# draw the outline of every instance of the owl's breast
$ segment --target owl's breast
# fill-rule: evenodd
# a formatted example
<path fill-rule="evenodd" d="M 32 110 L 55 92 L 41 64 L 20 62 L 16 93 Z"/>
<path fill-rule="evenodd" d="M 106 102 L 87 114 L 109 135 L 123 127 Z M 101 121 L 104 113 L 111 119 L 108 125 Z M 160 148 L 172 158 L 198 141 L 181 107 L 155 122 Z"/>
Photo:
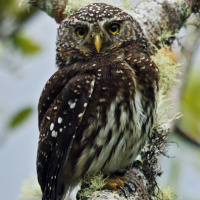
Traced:
<path fill-rule="evenodd" d="M 125 65 L 120 66 L 116 64 L 115 67 L 109 65 L 104 68 L 98 68 L 95 81 L 95 85 L 92 98 L 91 103 L 85 113 L 85 117 L 83 119 L 85 129 L 82 133 L 82 137 L 80 142 L 83 149 L 76 166 L 76 171 L 77 177 L 86 172 L 89 173 L 97 173 L 101 171 L 106 174 L 117 171 L 124 171 L 126 167 L 130 166 L 139 152 L 144 143 L 147 134 L 142 132 L 142 127 L 146 120 L 146 118 L 143 112 L 142 99 L 140 92 L 137 88 L 136 82 L 133 71 Z M 83 171 L 83 169 L 87 169 L 87 171 Z"/>

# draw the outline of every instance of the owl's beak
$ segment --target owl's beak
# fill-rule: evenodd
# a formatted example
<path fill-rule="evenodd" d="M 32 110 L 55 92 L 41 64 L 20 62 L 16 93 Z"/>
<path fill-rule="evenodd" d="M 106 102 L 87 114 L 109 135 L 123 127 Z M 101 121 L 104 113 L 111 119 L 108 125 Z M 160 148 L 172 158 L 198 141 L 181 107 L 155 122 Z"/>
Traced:
<path fill-rule="evenodd" d="M 99 33 L 95 33 L 93 36 L 94 40 L 94 44 L 97 51 L 99 53 L 102 43 L 102 39 L 100 34 Z"/>

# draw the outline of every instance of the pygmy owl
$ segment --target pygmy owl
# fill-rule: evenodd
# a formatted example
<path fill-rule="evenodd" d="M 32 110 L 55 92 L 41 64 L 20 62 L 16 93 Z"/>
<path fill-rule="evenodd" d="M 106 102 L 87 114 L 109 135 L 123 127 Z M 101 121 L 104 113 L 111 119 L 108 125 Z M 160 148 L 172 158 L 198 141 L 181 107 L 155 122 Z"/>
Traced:
<path fill-rule="evenodd" d="M 138 23 L 134 20 L 132 16 L 117 7 L 101 3 L 95 3 L 78 10 L 64 20 L 58 29 L 57 42 L 57 53 L 56 62 L 59 69 L 48 81 L 45 86 L 41 95 L 38 108 L 39 110 L 39 124 L 40 134 L 37 159 L 37 168 L 38 178 L 43 195 L 42 200 L 59 200 L 64 199 L 66 195 L 70 193 L 82 177 L 86 174 L 96 174 L 100 172 L 108 176 L 117 172 L 125 172 L 127 168 L 131 166 L 143 147 L 147 138 L 150 133 L 156 114 L 156 110 L 158 87 L 158 69 L 149 56 L 148 43 Z"/>

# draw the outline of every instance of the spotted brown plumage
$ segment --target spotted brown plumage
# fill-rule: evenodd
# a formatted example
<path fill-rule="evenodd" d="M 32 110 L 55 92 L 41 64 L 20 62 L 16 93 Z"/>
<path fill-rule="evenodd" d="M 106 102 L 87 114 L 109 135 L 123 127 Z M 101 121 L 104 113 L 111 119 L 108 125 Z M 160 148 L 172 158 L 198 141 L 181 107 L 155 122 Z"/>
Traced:
<path fill-rule="evenodd" d="M 39 110 L 39 120 L 40 138 L 38 147 L 37 166 L 38 178 L 43 194 L 43 200 L 57 200 L 64 199 L 73 189 L 79 183 L 79 179 L 83 177 L 86 173 L 91 174 L 96 174 L 101 172 L 107 176 L 116 172 L 123 172 L 130 167 L 144 145 L 147 137 L 151 130 L 155 117 L 157 101 L 158 83 L 158 69 L 151 59 L 148 52 L 148 44 L 138 24 L 130 15 L 118 8 L 105 4 L 92 4 L 84 8 L 80 9 L 63 21 L 58 29 L 56 62 L 59 69 L 49 80 L 45 86 L 41 95 L 38 108 Z"/>

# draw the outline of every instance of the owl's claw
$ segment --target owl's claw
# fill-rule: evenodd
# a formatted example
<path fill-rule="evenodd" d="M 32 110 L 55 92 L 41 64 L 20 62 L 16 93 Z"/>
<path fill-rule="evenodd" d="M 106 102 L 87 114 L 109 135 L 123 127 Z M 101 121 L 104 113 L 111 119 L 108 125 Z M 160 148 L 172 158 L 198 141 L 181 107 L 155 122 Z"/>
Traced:
<path fill-rule="evenodd" d="M 135 181 L 131 179 L 129 179 L 129 183 L 130 183 L 134 186 L 135 190 L 135 193 L 137 188 Z M 129 186 L 130 188 L 130 185 Z"/>
<path fill-rule="evenodd" d="M 128 178 L 124 176 L 123 177 L 117 176 L 111 176 L 105 180 L 105 186 L 103 186 L 107 189 L 118 191 L 121 191 L 126 198 L 127 198 L 126 189 L 124 188 L 127 188 L 129 192 L 130 193 L 134 193 L 136 190 L 136 184 L 133 180 Z M 135 189 L 133 190 L 131 186 L 132 185 L 133 185 Z"/>
<path fill-rule="evenodd" d="M 127 199 L 127 197 L 125 190 L 121 187 L 122 186 L 117 185 L 116 184 L 116 188 L 120 190 Z"/>
<path fill-rule="evenodd" d="M 129 192 L 132 192 L 130 193 L 134 192 L 133 189 L 132 189 L 127 181 L 123 181 L 124 185 L 124 186 L 128 188 Z M 129 182 L 130 182 L 130 181 L 129 180 Z"/>

